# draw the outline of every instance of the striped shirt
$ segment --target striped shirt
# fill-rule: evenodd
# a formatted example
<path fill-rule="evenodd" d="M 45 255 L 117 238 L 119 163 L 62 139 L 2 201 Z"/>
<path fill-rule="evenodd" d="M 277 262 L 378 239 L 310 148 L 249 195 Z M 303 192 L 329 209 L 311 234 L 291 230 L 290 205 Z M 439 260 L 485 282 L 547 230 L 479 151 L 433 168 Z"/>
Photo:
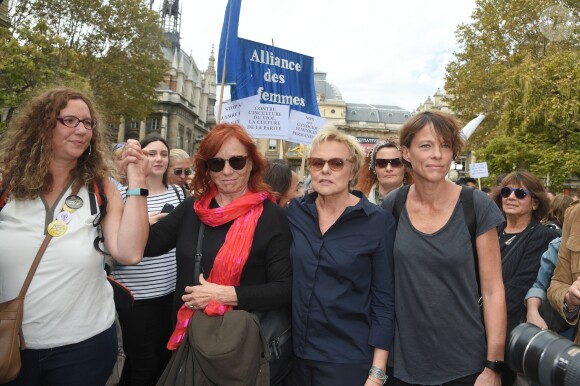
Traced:
<path fill-rule="evenodd" d="M 147 299 L 159 297 L 175 292 L 176 274 L 175 248 L 168 252 L 169 253 L 154 257 L 144 256 L 141 262 L 136 265 L 125 265 L 117 264 L 112 273 L 113 277 L 131 290 L 136 300 Z M 148 212 L 151 214 L 160 212 L 166 203 L 172 204 L 176 207 L 184 198 L 183 190 L 179 187 L 174 185 L 169 185 L 167 191 L 158 195 L 147 196 Z M 120 192 L 124 202 L 126 199 L 126 195 L 127 187 L 121 187 Z"/>

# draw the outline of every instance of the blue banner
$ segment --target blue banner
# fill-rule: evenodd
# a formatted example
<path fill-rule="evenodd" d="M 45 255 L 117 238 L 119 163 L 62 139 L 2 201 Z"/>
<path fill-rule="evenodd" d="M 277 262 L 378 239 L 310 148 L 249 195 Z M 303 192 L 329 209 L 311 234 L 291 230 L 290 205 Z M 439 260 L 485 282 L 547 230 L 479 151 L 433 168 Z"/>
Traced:
<path fill-rule="evenodd" d="M 225 58 L 226 67 L 225 82 L 227 84 L 231 84 L 235 82 L 236 72 L 237 49 L 239 20 L 241 5 L 241 0 L 229 0 L 226 8 L 220 41 L 218 55 L 217 77 L 218 83 L 222 83 L 223 67 Z"/>
<path fill-rule="evenodd" d="M 230 90 L 232 101 L 250 96 L 259 95 L 261 102 L 266 103 L 289 105 L 291 109 L 313 115 L 320 116 L 317 103 L 314 82 L 314 64 L 313 58 L 290 51 L 240 38 L 238 38 L 235 70 L 235 87 L 233 84 Z"/>

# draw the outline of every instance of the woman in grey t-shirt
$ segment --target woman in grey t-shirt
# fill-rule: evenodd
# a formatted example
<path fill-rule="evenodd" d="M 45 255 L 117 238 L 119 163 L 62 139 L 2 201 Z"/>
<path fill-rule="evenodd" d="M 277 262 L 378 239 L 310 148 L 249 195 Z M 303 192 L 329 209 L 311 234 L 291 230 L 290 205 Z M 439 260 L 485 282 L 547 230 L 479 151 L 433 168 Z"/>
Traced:
<path fill-rule="evenodd" d="M 423 385 L 443 384 L 450 385 L 500 385 L 500 374 L 503 363 L 506 325 L 506 309 L 501 270 L 501 260 L 496 228 L 503 220 L 498 208 L 483 192 L 473 191 L 473 205 L 464 205 L 460 198 L 462 188 L 445 179 L 451 162 L 460 151 L 464 143 L 458 122 L 451 115 L 430 111 L 416 115 L 408 120 L 399 133 L 404 159 L 412 165 L 414 179 L 399 217 L 394 249 L 395 269 L 395 296 L 396 318 L 394 351 L 389 361 L 392 372 L 387 384 L 394 385 L 416 384 Z M 475 212 L 477 261 L 474 256 L 464 210 Z M 397 191 L 387 197 L 383 207 L 392 212 Z M 483 299 L 483 321 L 479 304 L 480 292 Z"/>

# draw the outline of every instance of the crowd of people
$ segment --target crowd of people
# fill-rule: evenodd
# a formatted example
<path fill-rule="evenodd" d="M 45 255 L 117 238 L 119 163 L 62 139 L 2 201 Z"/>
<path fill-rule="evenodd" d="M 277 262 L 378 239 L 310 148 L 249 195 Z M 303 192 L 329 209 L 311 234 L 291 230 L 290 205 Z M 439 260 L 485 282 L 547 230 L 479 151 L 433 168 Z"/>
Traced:
<path fill-rule="evenodd" d="M 170 147 L 165 139 L 157 135 L 113 145 L 106 141 L 106 129 L 91 98 L 75 89 L 54 88 L 32 98 L 18 110 L 0 144 L 0 304 L 17 296 L 41 243 L 49 243 L 26 294 L 22 327 L 26 345 L 22 347 L 20 372 L 8 385 L 106 385 L 119 352 L 115 318 L 120 322 L 126 358 L 120 385 L 171 384 L 171 363 L 181 357 L 194 363 L 191 381 L 212 383 L 213 365 L 225 380 L 239 363 L 203 359 L 191 331 L 208 319 L 225 323 L 228 316 L 244 311 L 266 324 L 263 314 L 285 311 L 292 326 L 292 362 L 282 380 L 271 372 L 272 385 L 513 385 L 518 375 L 503 362 L 510 331 L 526 321 L 579 342 L 577 327 L 580 310 L 580 205 L 567 194 L 549 195 L 541 180 L 527 171 L 515 171 L 503 176 L 488 192 L 479 189 L 476 180 L 465 178 L 453 184 L 447 177 L 450 166 L 466 145 L 457 118 L 437 111 L 418 113 L 404 124 L 397 139 L 380 139 L 367 155 L 354 138 L 332 127 L 323 128 L 314 138 L 309 151 L 307 187 L 286 160 L 265 160 L 246 131 L 239 124 L 219 123 L 204 138 L 194 156 Z M 118 304 L 106 275 L 120 283 L 135 299 L 129 304 Z M 257 363 L 237 384 L 257 384 Z M 235 338 L 245 342 L 252 334 L 241 332 Z M 263 356 L 271 361 L 279 357 L 274 351 Z"/>

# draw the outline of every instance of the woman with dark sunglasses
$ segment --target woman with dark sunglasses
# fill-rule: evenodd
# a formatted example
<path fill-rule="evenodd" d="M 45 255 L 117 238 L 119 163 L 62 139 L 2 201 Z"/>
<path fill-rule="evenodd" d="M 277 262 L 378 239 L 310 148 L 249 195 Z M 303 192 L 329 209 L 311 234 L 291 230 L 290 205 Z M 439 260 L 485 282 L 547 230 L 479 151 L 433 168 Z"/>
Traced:
<path fill-rule="evenodd" d="M 167 346 L 172 350 L 176 349 L 187 336 L 187 325 L 193 314 L 199 312 L 209 315 L 221 315 L 233 309 L 249 311 L 269 311 L 289 307 L 291 298 L 292 271 L 289 253 L 291 236 L 287 220 L 282 208 L 276 205 L 268 185 L 264 183 L 263 178 L 267 165 L 252 139 L 240 125 L 229 123 L 222 123 L 215 126 L 203 140 L 195 157 L 195 175 L 192 188 L 192 195 L 165 217 L 151 227 L 145 253 L 149 256 L 158 256 L 176 247 L 177 277 L 175 295 L 173 299 L 173 315 L 178 323 Z M 196 252 L 200 241 L 200 261 L 196 269 Z M 223 366 L 223 374 L 228 374 L 229 367 Z M 217 384 L 228 384 L 227 381 L 213 381 Z"/>
<path fill-rule="evenodd" d="M 396 141 L 388 140 L 382 140 L 377 142 L 365 162 L 368 166 L 362 168 L 357 188 L 363 192 L 368 198 L 370 202 L 380 206 L 388 193 L 405 184 L 411 184 L 410 167 L 404 164 L 399 146 Z"/>
<path fill-rule="evenodd" d="M 395 234 L 395 223 L 392 216 L 368 201 L 361 191 L 352 190 L 363 162 L 364 154 L 355 138 L 345 134 L 334 128 L 327 128 L 318 133 L 313 140 L 308 164 L 311 175 L 313 192 L 289 203 L 287 212 L 293 237 L 291 252 L 294 272 L 292 305 L 293 339 L 295 357 L 294 368 L 295 385 L 305 386 L 318 385 L 382 385 L 386 379 L 386 364 L 394 333 L 394 279 L 392 250 Z"/>
<path fill-rule="evenodd" d="M 179 149 L 171 149 L 169 156 L 168 179 L 169 183 L 172 184 L 177 185 L 183 189 L 188 197 L 189 195 L 189 183 L 193 178 L 194 173 L 190 156 L 185 150 Z"/>
<path fill-rule="evenodd" d="M 556 232 L 542 224 L 541 220 L 549 210 L 549 202 L 545 190 L 541 181 L 531 173 L 522 171 L 516 171 L 507 175 L 502 181 L 499 189 L 494 192 L 494 199 L 504 214 L 506 221 L 498 227 L 499 238 L 502 258 L 502 272 L 506 294 L 507 314 L 507 336 L 526 316 L 525 297 L 528 290 L 534 283 L 540 267 L 542 254 L 547 250 L 551 241 L 558 236 Z M 512 384 L 517 374 L 507 368 L 502 377 L 502 384 Z"/>

